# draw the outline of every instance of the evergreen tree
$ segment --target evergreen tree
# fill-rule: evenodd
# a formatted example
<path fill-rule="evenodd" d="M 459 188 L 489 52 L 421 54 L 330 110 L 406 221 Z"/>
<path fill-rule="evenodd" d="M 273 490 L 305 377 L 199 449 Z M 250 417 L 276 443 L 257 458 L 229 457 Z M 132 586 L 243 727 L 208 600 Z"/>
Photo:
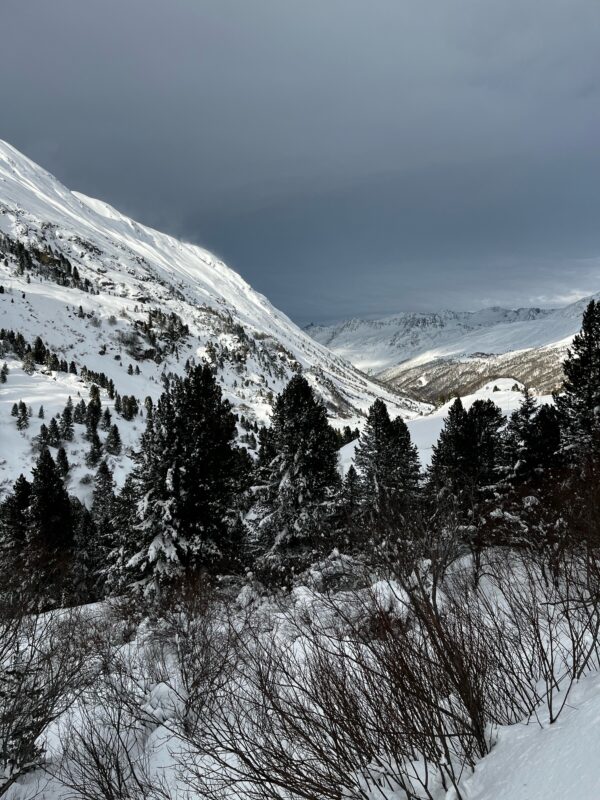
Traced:
<path fill-rule="evenodd" d="M 115 497 L 113 519 L 114 544 L 112 549 L 106 555 L 103 577 L 105 592 L 109 594 L 120 592 L 124 589 L 130 578 L 130 569 L 127 565 L 136 553 L 136 547 L 139 537 L 139 533 L 136 528 L 136 510 L 140 501 L 139 484 L 131 472 L 126 478 L 120 493 Z"/>
<path fill-rule="evenodd" d="M 328 423 L 325 407 L 315 396 L 304 376 L 295 375 L 273 405 L 272 425 L 269 433 L 260 432 L 259 468 L 266 484 L 262 507 L 257 513 L 262 519 L 259 530 L 260 547 L 265 551 L 259 564 L 266 577 L 285 581 L 291 573 L 304 569 L 317 558 L 331 550 L 335 543 L 332 539 L 335 494 L 340 482 L 337 466 L 337 437 Z"/>
<path fill-rule="evenodd" d="M 49 446 L 49 433 L 48 428 L 43 422 L 40 427 L 40 432 L 38 438 L 38 443 L 40 447 Z"/>
<path fill-rule="evenodd" d="M 522 393 L 522 403 L 511 415 L 508 422 L 504 439 L 505 454 L 504 459 L 508 478 L 514 481 L 524 479 L 529 476 L 533 467 L 531 456 L 531 438 L 538 409 L 534 396 L 526 386 Z"/>
<path fill-rule="evenodd" d="M 105 444 L 106 451 L 110 454 L 115 456 L 120 455 L 122 447 L 121 439 L 118 427 L 115 423 L 110 428 Z"/>
<path fill-rule="evenodd" d="M 98 467 L 95 478 L 92 500 L 91 512 L 94 523 L 96 536 L 95 553 L 95 559 L 97 563 L 96 573 L 96 580 L 99 591 L 105 579 L 99 576 L 105 575 L 107 567 L 107 557 L 114 549 L 116 545 L 115 532 L 115 506 L 114 481 L 112 473 L 105 460 L 102 460 Z"/>
<path fill-rule="evenodd" d="M 111 424 L 112 418 L 111 420 L 111 415 L 110 411 L 108 407 L 106 407 L 102 415 L 100 422 L 100 428 L 104 431 L 109 431 Z"/>
<path fill-rule="evenodd" d="M 468 411 L 467 418 L 468 429 L 472 446 L 471 451 L 471 461 L 473 482 L 478 488 L 489 487 L 497 483 L 501 473 L 503 449 L 503 439 L 501 431 L 505 424 L 505 420 L 499 407 L 490 400 L 476 400 Z"/>
<path fill-rule="evenodd" d="M 29 551 L 31 555 L 30 567 L 37 578 L 40 591 L 46 593 L 47 600 L 58 601 L 64 589 L 72 554 L 73 540 L 73 532 L 70 500 L 64 487 L 62 479 L 48 448 L 43 447 L 33 471 L 33 479 L 31 489 L 31 523 L 29 533 Z"/>
<path fill-rule="evenodd" d="M 361 485 L 360 478 L 354 466 L 350 465 L 344 478 L 337 503 L 339 520 L 337 527 L 345 538 L 344 546 L 350 545 L 354 548 L 362 549 L 365 541 L 360 541 L 363 532 L 361 522 L 362 515 L 361 496 Z"/>
<path fill-rule="evenodd" d="M 31 520 L 30 510 L 32 490 L 31 485 L 27 479 L 21 474 L 15 482 L 12 492 L 0 506 L 0 552 L 3 564 L 1 585 L 3 589 L 19 588 L 18 584 L 22 579 L 25 562 L 25 551 Z"/>
<path fill-rule="evenodd" d="M 24 372 L 29 375 L 33 374 L 35 370 L 35 362 L 33 354 L 30 350 L 24 354 L 22 366 Z"/>
<path fill-rule="evenodd" d="M 48 428 L 48 440 L 47 442 L 49 446 L 58 448 L 60 445 L 60 432 L 57 421 L 54 416 L 50 421 Z"/>
<path fill-rule="evenodd" d="M 18 417 L 19 413 L 19 408 L 16 402 L 12 405 L 11 412 L 11 416 L 16 417 Z"/>
<path fill-rule="evenodd" d="M 65 449 L 61 446 L 58 450 L 56 458 L 56 464 L 57 468 L 63 479 L 67 477 L 70 467 Z"/>
<path fill-rule="evenodd" d="M 419 478 L 419 468 L 417 450 L 411 443 L 409 431 L 401 418 L 390 420 L 386 404 L 378 398 L 369 409 L 367 421 L 356 450 L 355 462 L 360 478 L 360 496 L 363 509 L 372 520 L 391 515 L 405 515 L 416 500 L 416 491 Z"/>
<path fill-rule="evenodd" d="M 4 362 L 1 369 L 0 370 L 0 383 L 6 383 L 7 377 L 9 373 L 9 369 L 7 364 L 8 363 Z"/>
<path fill-rule="evenodd" d="M 87 405 L 85 414 L 86 434 L 87 437 L 91 442 L 96 434 L 101 415 L 101 405 L 99 389 L 95 384 L 92 384 L 90 388 L 90 399 Z"/>
<path fill-rule="evenodd" d="M 90 436 L 90 448 L 86 456 L 86 463 L 88 467 L 95 467 L 99 462 L 102 456 L 102 446 L 97 431 L 94 430 Z"/>
<path fill-rule="evenodd" d="M 86 414 L 86 403 L 82 398 L 79 403 L 75 407 L 73 413 L 73 419 L 75 423 L 81 424 L 85 424 Z"/>
<path fill-rule="evenodd" d="M 27 408 L 25 404 L 21 401 L 18 406 L 17 429 L 21 431 L 25 429 L 29 426 L 29 418 Z"/>
<path fill-rule="evenodd" d="M 562 447 L 572 460 L 599 446 L 600 434 L 600 304 L 592 299 L 584 312 L 581 331 L 574 338 L 563 366 L 565 377 L 562 392 L 555 395 L 555 402 L 562 428 Z"/>
<path fill-rule="evenodd" d="M 72 566 L 69 584 L 69 593 L 73 601 L 79 603 L 84 603 L 96 600 L 100 597 L 99 577 L 102 566 L 101 555 L 98 544 L 98 536 L 92 513 L 76 498 L 71 499 L 71 510 L 73 530 L 73 547 Z"/>
<path fill-rule="evenodd" d="M 184 377 L 173 376 L 165 382 L 165 390 L 156 406 L 153 422 L 149 421 L 142 439 L 137 481 L 141 500 L 139 504 L 140 521 L 137 532 L 137 550 L 130 562 L 130 578 L 149 589 L 189 572 L 230 563 L 235 554 L 232 536 L 236 516 L 234 511 L 238 494 L 244 487 L 249 467 L 247 454 L 235 446 L 236 424 L 229 403 L 225 401 L 210 369 L 204 366 L 191 368 Z"/>
<path fill-rule="evenodd" d="M 429 472 L 429 493 L 435 498 L 434 503 L 439 503 L 443 498 L 445 506 L 448 502 L 465 512 L 473 508 L 482 489 L 496 483 L 501 477 L 503 460 L 506 456 L 501 431 L 504 421 L 501 411 L 491 400 L 476 400 L 467 413 L 458 397 L 450 408 L 437 444 L 433 447 L 432 460 Z"/>
<path fill-rule="evenodd" d="M 66 405 L 62 412 L 60 426 L 60 437 L 66 441 L 72 441 L 74 436 L 73 413 L 72 408 Z"/>
<path fill-rule="evenodd" d="M 40 405 L 40 407 L 38 413 L 38 417 L 39 419 L 43 419 L 45 418 L 45 414 L 43 405 Z"/>

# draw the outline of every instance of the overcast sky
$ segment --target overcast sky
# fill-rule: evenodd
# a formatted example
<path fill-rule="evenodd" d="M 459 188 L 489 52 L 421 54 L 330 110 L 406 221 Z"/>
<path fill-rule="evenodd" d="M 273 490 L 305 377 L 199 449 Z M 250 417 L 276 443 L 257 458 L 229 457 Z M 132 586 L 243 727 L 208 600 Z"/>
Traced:
<path fill-rule="evenodd" d="M 103 199 L 141 221 L 209 247 L 300 323 L 409 310 L 560 303 L 600 289 L 600 0 L 180 0 L 0 0 L 0 135 L 75 189 Z"/>

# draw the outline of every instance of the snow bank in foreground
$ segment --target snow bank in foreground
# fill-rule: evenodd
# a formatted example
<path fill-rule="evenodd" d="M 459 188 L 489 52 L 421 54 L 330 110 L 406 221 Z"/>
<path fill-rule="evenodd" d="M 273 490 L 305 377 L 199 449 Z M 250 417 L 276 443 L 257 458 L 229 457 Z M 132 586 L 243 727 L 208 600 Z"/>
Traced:
<path fill-rule="evenodd" d="M 572 691 L 568 704 L 557 721 L 551 727 L 542 719 L 542 728 L 535 722 L 511 726 L 500 731 L 498 742 L 490 754 L 477 767 L 474 775 L 466 781 L 464 800 L 600 800 L 600 675 L 594 674 L 584 679 Z"/>

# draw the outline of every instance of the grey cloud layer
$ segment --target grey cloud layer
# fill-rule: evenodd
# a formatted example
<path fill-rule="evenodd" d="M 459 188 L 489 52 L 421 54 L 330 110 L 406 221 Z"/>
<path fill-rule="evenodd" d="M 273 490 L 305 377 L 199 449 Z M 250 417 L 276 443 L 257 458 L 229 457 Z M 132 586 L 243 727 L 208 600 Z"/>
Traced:
<path fill-rule="evenodd" d="M 600 288 L 600 145 L 600 4 L 595 0 L 505 0 L 501 3 L 463 0 L 416 3 L 405 0 L 306 0 L 301 3 L 258 0 L 3 0 L 0 99 L 0 134 L 74 187 L 110 202 L 142 220 L 216 250 L 271 299 L 301 321 L 414 308 L 473 307 L 490 302 L 545 302 Z"/>

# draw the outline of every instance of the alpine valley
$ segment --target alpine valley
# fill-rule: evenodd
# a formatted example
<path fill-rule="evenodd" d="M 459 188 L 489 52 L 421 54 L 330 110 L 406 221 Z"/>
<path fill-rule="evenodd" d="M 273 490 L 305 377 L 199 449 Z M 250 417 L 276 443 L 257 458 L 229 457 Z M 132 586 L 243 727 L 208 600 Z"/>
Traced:
<path fill-rule="evenodd" d="M 310 325 L 305 329 L 312 337 L 374 378 L 403 393 L 420 400 L 435 403 L 456 394 L 471 394 L 485 383 L 504 376 L 511 376 L 540 393 L 547 394 L 560 388 L 563 379 L 562 363 L 574 334 L 579 330 L 584 309 L 592 298 L 585 298 L 564 307 L 549 309 L 531 307 L 512 310 L 496 307 L 474 312 L 442 311 L 438 313 L 404 313 L 373 319 L 352 319 L 329 325 Z"/>
<path fill-rule="evenodd" d="M 161 375 L 183 372 L 186 361 L 204 361 L 216 368 L 219 384 L 238 415 L 240 440 L 251 450 L 255 444 L 253 429 L 269 420 L 272 401 L 295 373 L 303 373 L 326 406 L 333 425 L 356 427 L 376 397 L 384 400 L 393 416 L 415 417 L 429 408 L 370 378 L 304 332 L 223 262 L 202 248 L 178 240 L 133 221 L 105 203 L 73 192 L 6 142 L 0 143 L 0 329 L 21 334 L 29 344 L 39 337 L 58 362 L 26 374 L 19 361 L 6 354 L 10 377 L 0 396 L 0 493 L 9 489 L 18 473 L 31 474 L 32 444 L 43 421 L 36 416 L 41 404 L 48 419 L 63 409 L 68 397 L 87 399 L 90 385 L 101 375 L 102 390 L 111 382 L 119 395 L 134 398 L 141 414 L 118 419 L 124 454 L 111 458 L 117 484 L 121 485 L 132 464 L 130 456 L 144 427 L 142 403 L 147 396 L 155 400 L 163 390 Z M 71 470 L 70 491 L 84 497 L 87 491 L 82 439 L 76 435 L 66 448 Z M 17 432 L 9 410 L 20 401 L 35 412 L 27 429 Z M 61 362 L 74 365 L 70 373 L 56 368 Z M 113 409 L 115 403 L 103 392 L 103 402 Z"/>

